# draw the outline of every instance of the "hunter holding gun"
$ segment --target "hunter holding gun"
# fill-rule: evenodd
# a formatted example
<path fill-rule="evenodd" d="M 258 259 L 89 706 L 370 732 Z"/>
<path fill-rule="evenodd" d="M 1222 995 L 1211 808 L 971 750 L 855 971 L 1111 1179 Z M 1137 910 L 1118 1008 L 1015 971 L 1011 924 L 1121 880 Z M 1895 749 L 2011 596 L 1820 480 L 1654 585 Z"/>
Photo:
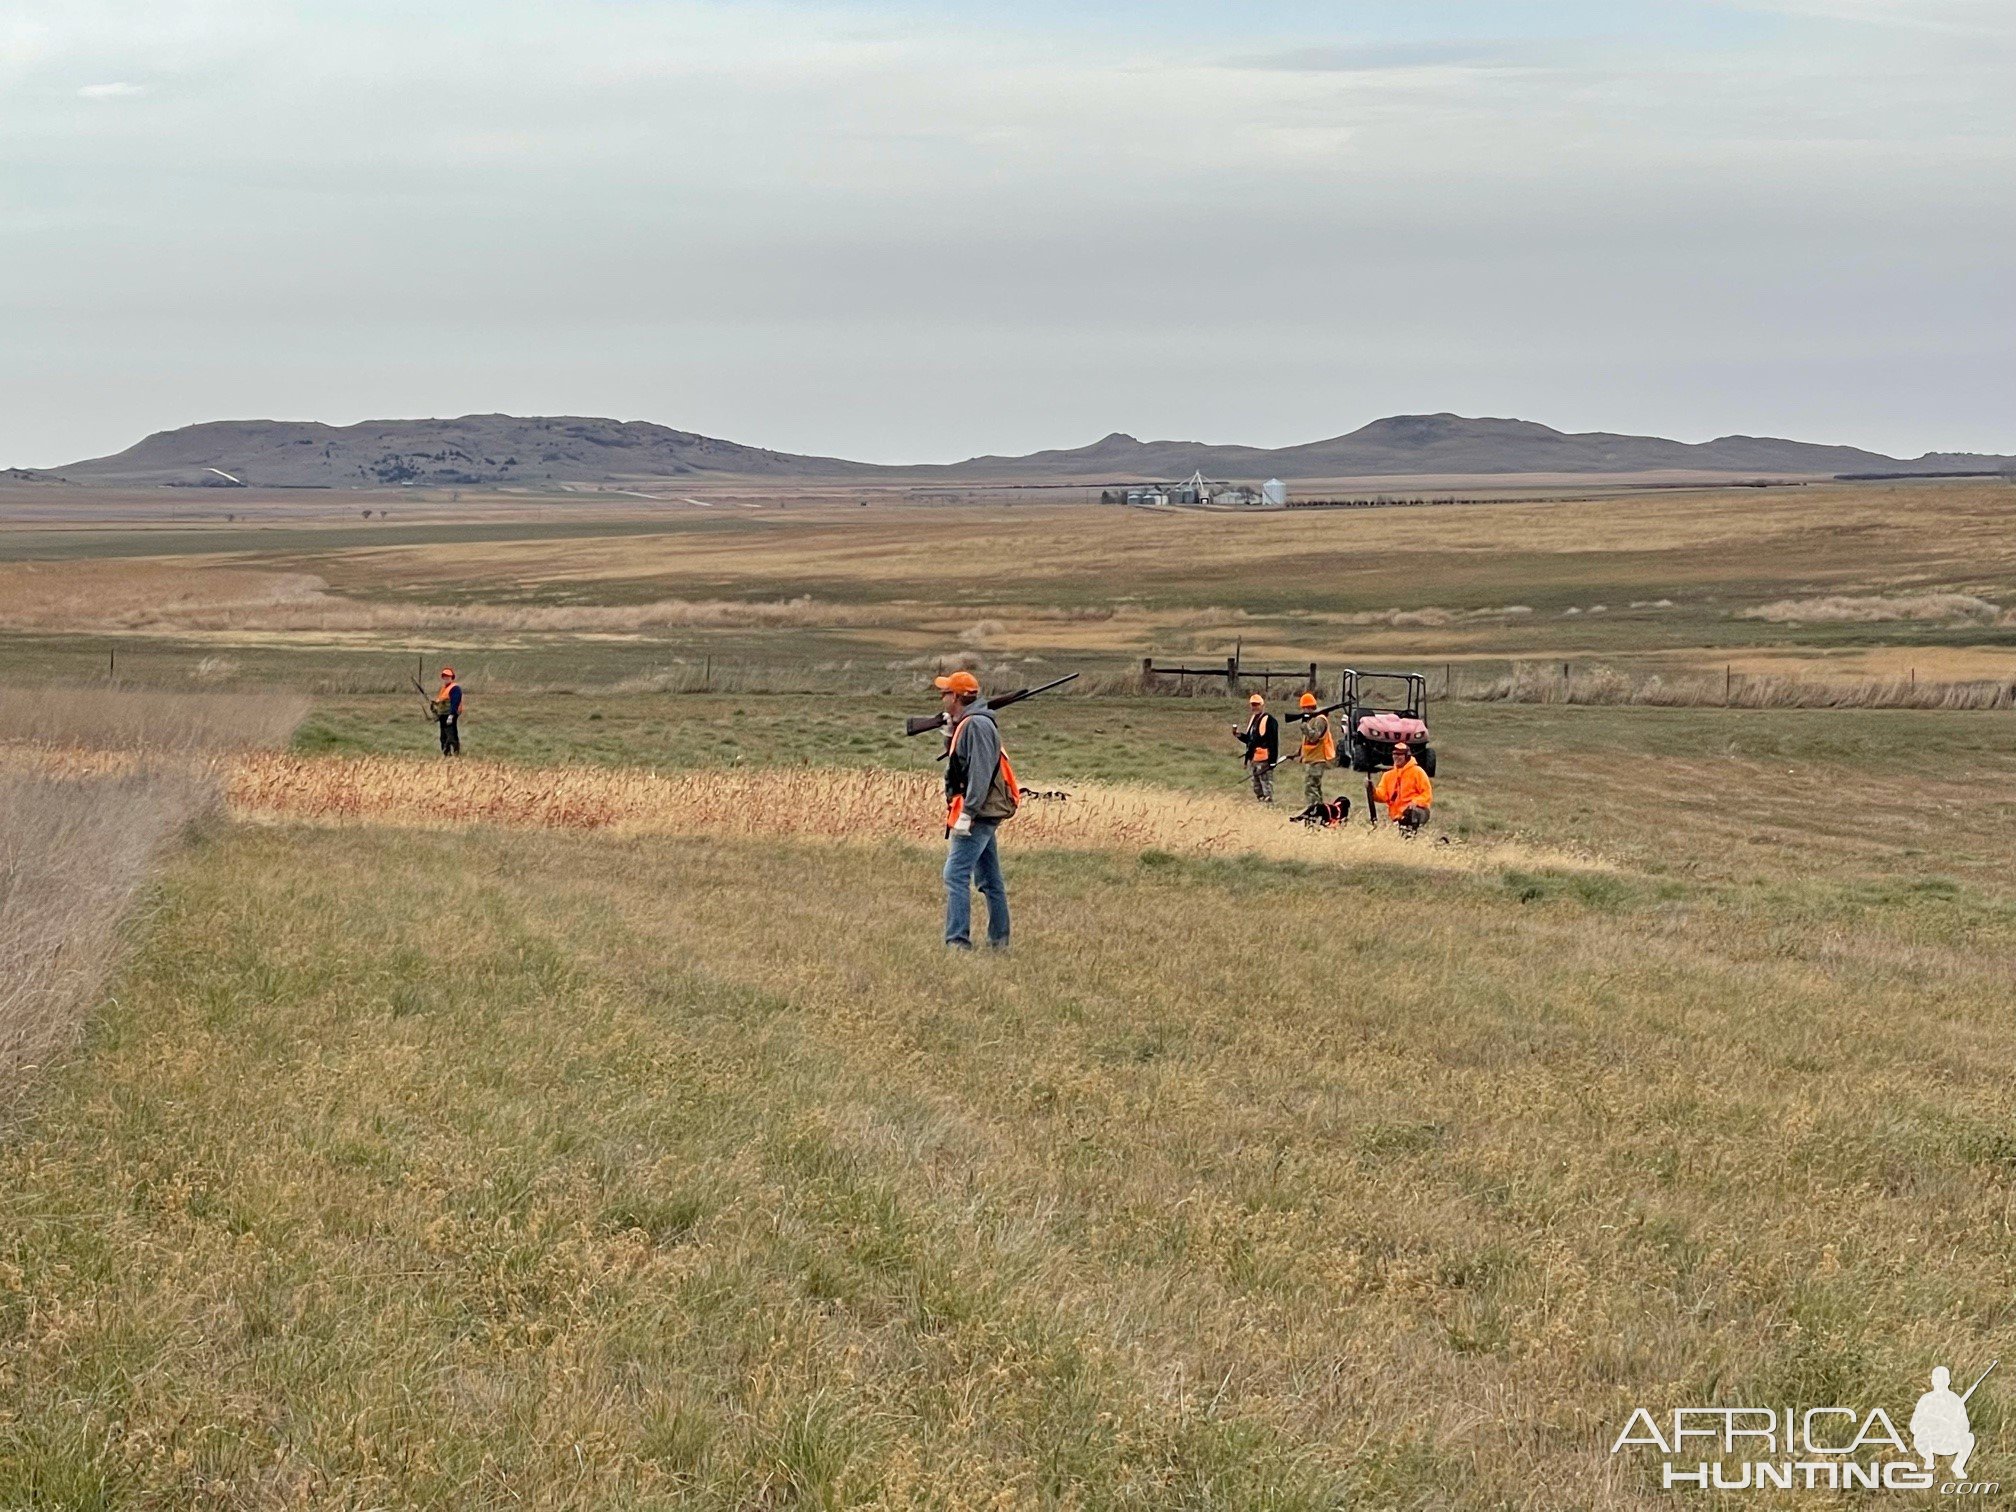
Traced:
<path fill-rule="evenodd" d="M 1420 765 L 1413 760 L 1411 749 L 1404 741 L 1393 745 L 1391 769 L 1381 776 L 1373 793 L 1375 799 L 1386 806 L 1389 819 L 1409 836 L 1417 832 L 1429 821 L 1433 800 L 1432 783 Z"/>
<path fill-rule="evenodd" d="M 1248 771 L 1254 796 L 1263 803 L 1273 802 L 1273 769 L 1279 759 L 1279 722 L 1267 709 L 1265 698 L 1257 692 L 1248 698 L 1250 714 L 1245 726 L 1234 726 L 1234 735 L 1245 747 L 1243 761 Z"/>
<path fill-rule="evenodd" d="M 429 710 L 439 725 L 441 754 L 445 757 L 459 757 L 461 750 L 459 734 L 459 720 L 463 699 L 463 693 L 452 667 L 443 667 L 441 671 L 441 687 L 429 700 Z"/>
<path fill-rule="evenodd" d="M 948 735 L 945 786 L 949 847 L 943 875 L 947 891 L 945 939 L 948 948 L 971 950 L 971 893 L 976 885 L 987 901 L 987 945 L 992 949 L 1007 948 L 1010 938 L 1009 906 L 995 838 L 999 824 L 1016 813 L 1021 794 L 1001 742 L 998 726 L 973 674 L 962 670 L 933 680 L 941 692 Z"/>
<path fill-rule="evenodd" d="M 1305 801 L 1307 805 L 1320 805 L 1325 801 L 1323 789 L 1323 774 L 1336 761 L 1336 744 L 1328 716 L 1318 712 L 1318 699 L 1312 691 L 1305 691 L 1300 695 L 1299 708 L 1304 711 L 1301 717 L 1302 729 L 1299 759 L 1305 770 Z"/>

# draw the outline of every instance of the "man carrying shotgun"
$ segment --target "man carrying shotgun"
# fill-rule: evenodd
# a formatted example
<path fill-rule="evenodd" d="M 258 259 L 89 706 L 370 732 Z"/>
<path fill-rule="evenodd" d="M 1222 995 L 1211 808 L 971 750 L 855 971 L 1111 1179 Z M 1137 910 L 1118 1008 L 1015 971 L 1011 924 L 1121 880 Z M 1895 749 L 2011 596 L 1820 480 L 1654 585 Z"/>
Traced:
<path fill-rule="evenodd" d="M 1299 759 L 1305 771 L 1305 803 L 1314 806 L 1324 802 L 1324 774 L 1337 760 L 1335 737 L 1327 715 L 1319 711 L 1317 698 L 1313 692 L 1305 691 L 1300 696 L 1298 704 L 1302 729 Z"/>
<path fill-rule="evenodd" d="M 988 903 L 988 945 L 1004 949 L 1009 941 L 1009 911 L 996 840 L 997 826 L 1016 812 L 1023 795 L 1002 746 L 995 711 L 1076 680 L 1074 672 L 1040 685 L 1011 691 L 990 702 L 981 698 L 979 681 L 963 669 L 934 679 L 943 707 L 939 714 L 906 719 L 904 733 L 912 738 L 938 728 L 948 731 L 941 759 L 947 761 L 945 826 L 950 844 L 944 874 L 948 897 L 945 936 L 948 947 L 971 950 L 971 892 L 976 884 Z"/>
<path fill-rule="evenodd" d="M 441 686 L 429 699 L 429 711 L 439 726 L 441 754 L 445 757 L 459 757 L 461 750 L 459 731 L 459 721 L 463 700 L 463 693 L 452 667 L 443 667 L 441 671 Z"/>
<path fill-rule="evenodd" d="M 935 679 L 934 684 L 941 692 L 945 725 L 949 729 L 945 786 L 949 847 L 943 875 L 947 891 L 945 942 L 952 949 L 971 950 L 971 893 L 976 885 L 987 901 L 987 945 L 992 949 L 1006 949 L 1010 940 L 1009 905 L 997 847 L 998 825 L 1015 814 L 1022 795 L 1002 746 L 998 726 L 973 674 L 962 670 Z"/>

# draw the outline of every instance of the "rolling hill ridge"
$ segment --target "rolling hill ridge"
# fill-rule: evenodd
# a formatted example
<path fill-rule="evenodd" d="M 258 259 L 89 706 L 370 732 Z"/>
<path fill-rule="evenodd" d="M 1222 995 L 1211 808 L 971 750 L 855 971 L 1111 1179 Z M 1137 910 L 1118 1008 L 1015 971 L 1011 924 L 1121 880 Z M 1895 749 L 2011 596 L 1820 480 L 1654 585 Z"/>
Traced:
<path fill-rule="evenodd" d="M 1702 443 L 1603 432 L 1567 433 L 1532 421 L 1439 414 L 1389 416 L 1339 436 L 1281 449 L 1141 439 L 1115 432 L 1085 447 L 912 466 L 890 466 L 767 450 L 645 422 L 585 417 L 464 416 L 460 418 L 368 421 L 348 426 L 266 420 L 209 422 L 157 433 L 122 452 L 54 470 L 70 482 L 109 485 L 253 485 L 301 487 L 498 486 L 570 483 L 617 485 L 715 476 L 844 481 L 1133 479 L 1182 476 L 1196 470 L 1220 477 L 1298 479 L 1453 474 L 1624 474 L 1668 471 L 1799 475 L 2016 470 L 2016 457 L 1942 453 L 1905 460 L 1854 447 L 1732 434 Z"/>

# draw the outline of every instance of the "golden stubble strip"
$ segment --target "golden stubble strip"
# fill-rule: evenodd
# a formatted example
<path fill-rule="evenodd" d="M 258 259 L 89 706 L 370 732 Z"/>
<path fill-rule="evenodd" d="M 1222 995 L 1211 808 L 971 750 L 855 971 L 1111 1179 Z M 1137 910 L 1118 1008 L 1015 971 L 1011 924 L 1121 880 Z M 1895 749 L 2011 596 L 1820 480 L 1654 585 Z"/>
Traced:
<path fill-rule="evenodd" d="M 433 828 L 479 825 L 607 831 L 619 835 L 779 838 L 828 842 L 937 842 L 943 835 L 937 774 L 873 769 L 730 768 L 669 772 L 632 768 L 542 768 L 494 763 L 375 757 L 320 757 L 250 753 L 230 764 L 228 791 L 232 814 L 248 821 Z M 1526 868 L 1609 869 L 1594 859 L 1517 842 L 1439 844 L 1428 838 L 1405 841 L 1389 826 L 1314 830 L 1287 822 L 1285 809 L 1268 809 L 1234 796 L 1076 782 L 1065 800 L 1031 798 L 1005 833 L 1019 848 L 1264 858 L 1322 864 L 1380 864 L 1465 872 Z"/>

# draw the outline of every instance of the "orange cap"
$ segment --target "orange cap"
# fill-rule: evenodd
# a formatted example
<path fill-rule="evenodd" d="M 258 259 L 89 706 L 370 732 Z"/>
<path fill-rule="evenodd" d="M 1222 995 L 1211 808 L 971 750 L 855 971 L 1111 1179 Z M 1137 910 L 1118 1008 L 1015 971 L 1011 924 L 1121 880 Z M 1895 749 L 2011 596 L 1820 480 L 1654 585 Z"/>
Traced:
<path fill-rule="evenodd" d="M 1303 708 L 1317 708 L 1318 700 L 1314 693 L 1305 691 L 1299 697 L 1299 706 Z"/>
<path fill-rule="evenodd" d="M 440 674 L 445 678 L 451 678 L 455 676 L 453 667 L 443 667 Z"/>
<path fill-rule="evenodd" d="M 962 670 L 934 679 L 934 686 L 941 690 L 968 695 L 977 695 L 981 687 L 977 679 L 972 673 Z"/>
<path fill-rule="evenodd" d="M 1264 706 L 1265 700 L 1263 696 L 1257 693 L 1250 696 L 1248 701 L 1250 706 L 1258 707 Z"/>

